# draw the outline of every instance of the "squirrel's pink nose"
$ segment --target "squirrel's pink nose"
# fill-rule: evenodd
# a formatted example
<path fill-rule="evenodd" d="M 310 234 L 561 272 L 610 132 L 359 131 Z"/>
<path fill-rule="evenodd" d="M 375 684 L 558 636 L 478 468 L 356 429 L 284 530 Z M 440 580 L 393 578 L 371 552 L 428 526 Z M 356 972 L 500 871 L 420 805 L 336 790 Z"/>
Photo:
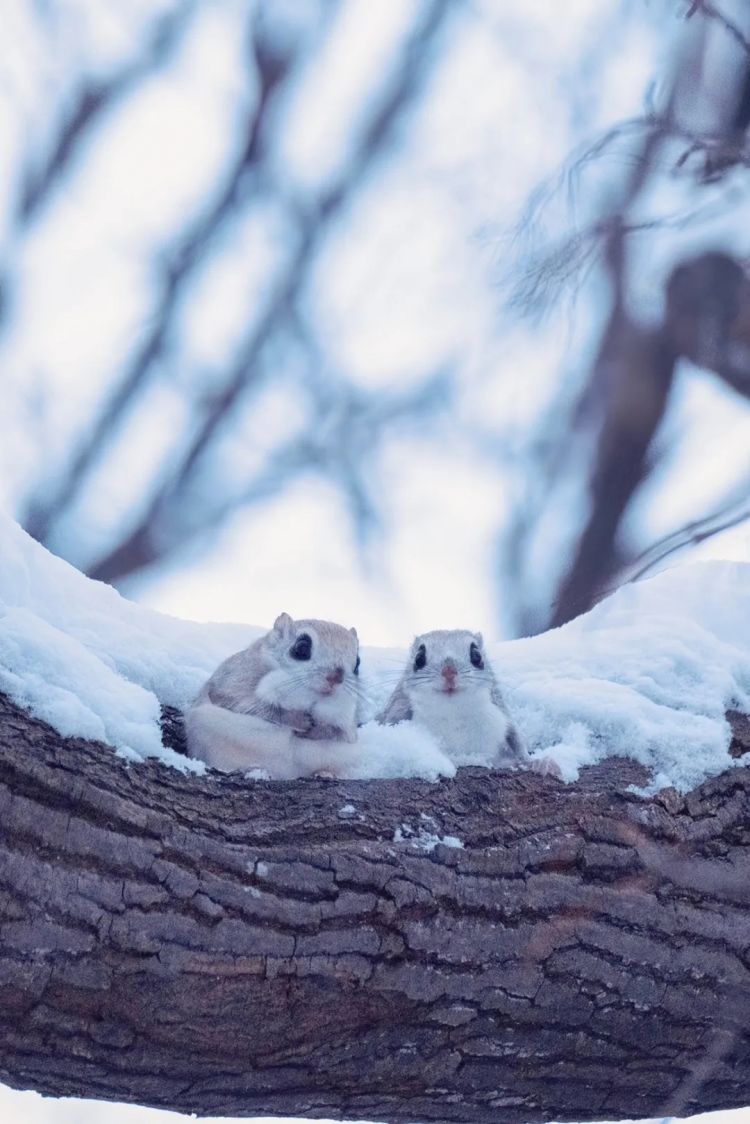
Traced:
<path fill-rule="evenodd" d="M 332 686 L 342 683 L 344 678 L 344 671 L 343 667 L 339 666 L 329 671 L 326 677 L 328 683 Z"/>
<path fill-rule="evenodd" d="M 453 665 L 448 664 L 443 666 L 441 673 L 447 684 L 453 685 L 457 677 L 457 669 Z"/>

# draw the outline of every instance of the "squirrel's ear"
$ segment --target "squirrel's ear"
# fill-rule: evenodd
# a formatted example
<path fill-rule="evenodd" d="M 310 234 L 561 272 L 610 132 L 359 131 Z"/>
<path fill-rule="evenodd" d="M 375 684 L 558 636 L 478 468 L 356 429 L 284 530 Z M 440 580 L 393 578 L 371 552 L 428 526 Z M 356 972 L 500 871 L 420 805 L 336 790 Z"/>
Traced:
<path fill-rule="evenodd" d="M 349 630 L 350 634 L 356 639 L 358 639 L 358 636 L 357 631 L 355 627 L 351 627 Z"/>
<path fill-rule="evenodd" d="M 282 637 L 288 635 L 293 629 L 293 621 L 289 614 L 283 612 L 276 619 L 273 626 L 273 631 Z"/>
<path fill-rule="evenodd" d="M 483 646 L 483 637 L 481 632 L 475 632 L 474 635 L 476 642 L 480 648 Z"/>

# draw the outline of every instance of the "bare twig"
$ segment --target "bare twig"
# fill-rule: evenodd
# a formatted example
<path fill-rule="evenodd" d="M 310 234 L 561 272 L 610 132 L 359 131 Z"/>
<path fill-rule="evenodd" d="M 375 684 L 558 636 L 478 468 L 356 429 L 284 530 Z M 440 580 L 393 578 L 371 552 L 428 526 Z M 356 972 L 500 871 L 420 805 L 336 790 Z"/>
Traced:
<path fill-rule="evenodd" d="M 624 577 L 624 582 L 636 581 L 645 576 L 668 557 L 677 552 L 699 544 L 726 530 L 739 526 L 750 520 L 750 477 L 738 490 L 742 496 L 699 519 L 690 521 L 656 542 L 639 556 Z"/>

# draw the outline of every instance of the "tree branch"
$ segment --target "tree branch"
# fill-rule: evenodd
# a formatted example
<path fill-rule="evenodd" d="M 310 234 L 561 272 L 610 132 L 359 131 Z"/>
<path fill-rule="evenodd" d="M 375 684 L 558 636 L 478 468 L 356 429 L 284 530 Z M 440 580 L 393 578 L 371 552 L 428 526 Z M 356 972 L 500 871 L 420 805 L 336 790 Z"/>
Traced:
<path fill-rule="evenodd" d="M 398 131 L 431 74 L 432 47 L 452 15 L 452 7 L 437 0 L 426 6 L 409 35 L 390 76 L 376 96 L 355 147 L 346 164 L 313 205 L 300 215 L 294 250 L 272 290 L 265 309 L 251 325 L 227 371 L 222 389 L 207 405 L 186 448 L 177 456 L 170 475 L 162 482 L 133 528 L 102 557 L 85 569 L 90 577 L 112 583 L 165 559 L 199 533 L 208 530 L 222 511 L 202 510 L 193 500 L 196 483 L 202 491 L 202 502 L 205 506 L 205 487 L 200 486 L 208 455 L 212 452 L 229 417 L 252 386 L 264 376 L 260 361 L 266 347 L 294 318 L 295 305 L 304 290 L 324 239 L 373 169 L 397 141 Z M 35 538 L 37 527 L 27 520 L 25 526 Z"/>
<path fill-rule="evenodd" d="M 283 87 L 293 69 L 295 59 L 275 56 L 263 41 L 261 29 L 255 26 L 252 42 L 258 78 L 258 91 L 243 124 L 244 142 L 213 195 L 168 251 L 164 253 L 158 294 L 150 323 L 117 384 L 105 398 L 100 411 L 57 481 L 45 482 L 42 493 L 30 500 L 24 523 L 30 534 L 41 542 L 47 541 L 53 526 L 75 502 L 91 471 L 149 378 L 156 363 L 162 359 L 171 342 L 175 318 L 185 291 L 205 259 L 208 249 L 236 213 L 240 198 L 251 193 L 252 172 L 258 173 L 266 154 L 267 117 L 279 87 Z"/>
<path fill-rule="evenodd" d="M 60 186 L 82 147 L 102 118 L 130 93 L 137 84 L 164 65 L 187 29 L 195 9 L 194 0 L 186 0 L 156 19 L 148 32 L 145 48 L 104 80 L 91 76 L 83 76 L 77 89 L 70 99 L 48 151 L 26 169 L 21 187 L 16 218 L 21 226 L 27 225 L 35 219 L 55 188 Z"/>
<path fill-rule="evenodd" d="M 248 782 L 237 776 L 193 777 L 155 762 L 130 766 L 102 745 L 62 737 L 0 696 L 0 1079 L 18 1088 L 147 1104 L 202 1114 L 286 1114 L 400 1121 L 588 1120 L 684 1114 L 750 1102 L 750 967 L 747 954 L 747 912 L 750 901 L 750 768 L 733 768 L 684 798 L 670 790 L 642 799 L 628 787 L 645 779 L 645 769 L 620 757 L 588 770 L 575 786 L 533 774 L 463 769 L 454 781 Z M 734 752 L 750 747 L 749 725 L 739 716 Z"/>

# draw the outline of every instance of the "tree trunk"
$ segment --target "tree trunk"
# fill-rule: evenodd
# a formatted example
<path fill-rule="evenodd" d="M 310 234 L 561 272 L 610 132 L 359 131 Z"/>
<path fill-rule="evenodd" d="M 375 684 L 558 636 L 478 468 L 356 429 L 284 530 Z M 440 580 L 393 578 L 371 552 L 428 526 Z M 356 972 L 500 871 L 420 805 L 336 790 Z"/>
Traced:
<path fill-rule="evenodd" d="M 750 768 L 735 766 L 684 798 L 669 790 L 647 799 L 628 790 L 646 771 L 621 757 L 588 770 L 574 786 L 533 774 L 463 769 L 454 781 L 246 782 L 236 776 L 196 778 L 155 762 L 130 766 L 104 746 L 61 736 L 0 697 L 0 1079 L 19 1089 L 134 1102 L 201 1114 L 253 1115 L 263 1113 L 400 1121 L 578 1121 L 689 1113 L 750 1103 Z M 748 747 L 748 729 L 739 727 L 734 752 Z"/>

